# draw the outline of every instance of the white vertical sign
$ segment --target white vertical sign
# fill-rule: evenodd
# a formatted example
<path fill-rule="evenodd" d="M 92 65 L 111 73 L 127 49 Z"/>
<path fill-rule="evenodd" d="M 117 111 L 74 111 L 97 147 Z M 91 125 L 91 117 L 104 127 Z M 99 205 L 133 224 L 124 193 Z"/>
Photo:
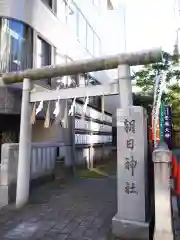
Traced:
<path fill-rule="evenodd" d="M 146 218 L 146 192 L 145 187 L 147 187 L 145 171 L 147 158 L 147 132 L 146 117 L 144 109 L 140 107 L 133 106 L 126 109 L 117 109 L 117 143 L 118 165 L 118 213 L 120 218 L 128 220 L 135 221 L 145 222 Z"/>

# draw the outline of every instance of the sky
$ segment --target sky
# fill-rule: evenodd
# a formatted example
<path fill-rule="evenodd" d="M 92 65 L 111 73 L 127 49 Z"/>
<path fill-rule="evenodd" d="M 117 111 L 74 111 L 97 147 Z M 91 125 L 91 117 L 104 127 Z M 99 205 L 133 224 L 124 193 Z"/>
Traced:
<path fill-rule="evenodd" d="M 175 22 L 174 4 L 174 0 L 116 0 L 121 4 L 125 5 L 126 9 L 126 41 L 127 51 L 133 51 L 152 48 L 155 47 L 162 47 L 166 51 L 172 51 L 173 45 L 174 45 L 176 25 Z"/>

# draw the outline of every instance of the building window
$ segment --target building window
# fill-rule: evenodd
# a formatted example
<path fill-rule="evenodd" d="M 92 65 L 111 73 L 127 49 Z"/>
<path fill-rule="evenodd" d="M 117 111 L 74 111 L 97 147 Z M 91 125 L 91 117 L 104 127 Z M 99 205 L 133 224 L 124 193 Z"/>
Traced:
<path fill-rule="evenodd" d="M 20 22 L 14 20 L 2 18 L 0 21 L 0 68 L 1 72 L 8 72 L 22 70 L 29 68 L 32 68 L 32 62 L 33 54 L 32 56 L 33 48 L 32 33 L 32 29 L 26 25 Z"/>
<path fill-rule="evenodd" d="M 98 0 L 93 0 L 93 4 L 97 7 L 101 6 L 100 5 L 100 1 Z"/>
<path fill-rule="evenodd" d="M 44 40 L 40 37 L 38 37 L 37 40 L 37 68 L 42 68 L 40 67 L 46 66 L 51 64 L 51 45 L 50 45 Z M 43 80 L 44 84 L 48 84 L 51 85 L 51 79 L 44 79 L 40 80 L 41 84 Z"/>
<path fill-rule="evenodd" d="M 94 33 L 92 29 L 88 24 L 87 26 L 87 50 L 88 50 L 90 54 L 94 55 Z"/>
<path fill-rule="evenodd" d="M 100 52 L 100 42 L 98 37 L 93 29 L 85 17 L 75 3 L 70 1 L 67 12 L 67 4 L 66 0 L 57 0 L 57 17 L 63 22 L 68 24 L 72 31 L 73 35 L 77 37 L 82 46 L 92 55 L 94 55 L 99 56 Z M 97 5 L 99 1 L 94 0 L 94 4 L 96 4 Z M 67 17 L 66 19 L 66 15 L 67 13 Z"/>
<path fill-rule="evenodd" d="M 83 74 L 79 74 L 78 81 L 79 88 L 80 87 L 85 87 L 86 83 L 85 75 Z"/>
<path fill-rule="evenodd" d="M 55 64 L 66 64 L 67 60 L 67 56 L 66 56 L 62 54 L 56 49 L 55 52 Z"/>
<path fill-rule="evenodd" d="M 66 23 L 66 2 L 63 0 L 57 0 L 57 8 L 56 12 L 57 10 L 57 15 L 58 19 L 64 23 Z"/>
<path fill-rule="evenodd" d="M 109 10 L 113 10 L 113 6 L 111 2 L 111 0 L 107 0 L 107 9 Z"/>
<path fill-rule="evenodd" d="M 74 4 L 70 4 L 68 14 L 68 20 L 67 18 L 68 24 L 69 26 L 72 31 L 74 36 L 77 37 L 78 31 L 77 32 L 78 27 L 77 23 L 78 19 L 78 11 L 75 5 Z"/>
<path fill-rule="evenodd" d="M 59 52 L 57 48 L 55 51 L 55 64 L 66 64 L 67 62 L 67 57 Z M 67 81 L 67 77 L 65 76 L 61 77 L 59 77 L 56 79 L 57 85 L 58 86 L 64 87 L 65 86 Z"/>
<path fill-rule="evenodd" d="M 38 36 L 37 43 L 37 68 L 44 67 L 42 66 L 50 65 L 51 63 L 51 47 L 46 41 L 39 37 Z"/>
<path fill-rule="evenodd" d="M 77 79 L 78 79 L 77 75 L 73 75 L 69 76 L 66 76 L 66 87 L 75 87 L 77 83 Z M 73 60 L 67 56 L 67 61 L 66 59 L 67 63 L 67 64 L 72 62 Z"/>
<path fill-rule="evenodd" d="M 79 12 L 78 21 L 79 26 L 78 27 L 78 38 L 80 42 L 83 46 L 85 49 L 87 45 L 86 37 L 87 35 L 87 24 L 86 20 L 83 15 Z"/>
<path fill-rule="evenodd" d="M 44 4 L 52 9 L 52 1 L 54 0 L 42 0 Z"/>
<path fill-rule="evenodd" d="M 100 44 L 100 40 L 99 38 L 95 33 L 94 35 L 94 56 L 98 57 L 98 55 L 99 57 L 101 53 L 100 46 L 101 48 Z"/>
<path fill-rule="evenodd" d="M 65 88 L 71 87 L 75 87 L 77 82 L 77 76 L 64 76 L 56 78 L 56 87 Z M 72 62 L 72 58 L 71 60 L 68 56 L 61 54 L 56 48 L 55 53 L 55 64 L 69 64 L 67 63 Z"/>
<path fill-rule="evenodd" d="M 101 109 L 101 97 L 97 96 L 93 96 L 95 97 L 90 97 L 89 101 L 89 105 L 93 106 L 99 109 L 100 111 Z M 90 74 L 86 74 L 86 78 L 87 80 L 86 85 L 90 85 L 90 86 L 94 85 L 98 85 L 100 84 L 95 78 L 91 77 L 91 76 Z"/>

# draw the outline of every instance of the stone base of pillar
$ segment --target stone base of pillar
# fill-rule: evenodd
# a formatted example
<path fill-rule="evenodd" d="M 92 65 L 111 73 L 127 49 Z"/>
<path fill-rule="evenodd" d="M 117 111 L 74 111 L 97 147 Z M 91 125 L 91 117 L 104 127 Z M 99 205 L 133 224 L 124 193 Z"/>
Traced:
<path fill-rule="evenodd" d="M 161 239 L 166 240 L 173 240 L 174 238 L 173 233 L 159 231 L 155 231 L 153 240 L 163 240 Z"/>
<path fill-rule="evenodd" d="M 115 238 L 123 240 L 149 240 L 150 223 L 149 225 L 149 223 L 133 221 L 128 220 L 120 219 L 118 215 L 115 215 L 113 219 L 112 220 L 112 233 Z"/>

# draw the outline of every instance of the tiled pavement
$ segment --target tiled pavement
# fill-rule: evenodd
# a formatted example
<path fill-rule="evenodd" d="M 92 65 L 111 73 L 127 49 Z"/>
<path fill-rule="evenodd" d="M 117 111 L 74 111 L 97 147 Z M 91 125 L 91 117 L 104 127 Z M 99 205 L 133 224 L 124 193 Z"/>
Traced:
<path fill-rule="evenodd" d="M 31 201 L 27 206 L 20 210 L 15 210 L 13 206 L 0 210 L 0 239 L 12 239 L 20 240 L 24 239 L 63 240 L 105 240 L 109 234 L 112 218 L 116 211 L 116 179 L 111 178 L 98 179 L 100 180 L 92 179 L 74 179 L 63 187 L 60 187 L 59 184 L 55 183 L 44 186 L 33 191 Z"/>

